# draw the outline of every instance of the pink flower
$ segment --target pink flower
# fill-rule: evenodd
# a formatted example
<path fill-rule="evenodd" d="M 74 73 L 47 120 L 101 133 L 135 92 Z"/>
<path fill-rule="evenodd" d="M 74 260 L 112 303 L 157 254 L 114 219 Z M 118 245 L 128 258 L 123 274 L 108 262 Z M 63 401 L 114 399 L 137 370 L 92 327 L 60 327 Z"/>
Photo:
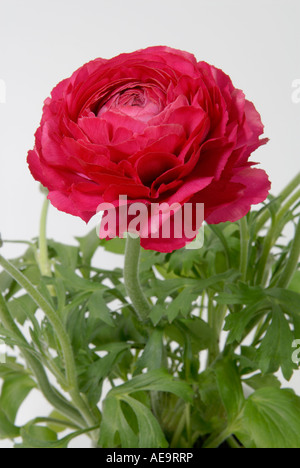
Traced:
<path fill-rule="evenodd" d="M 45 103 L 40 127 L 37 131 L 35 148 L 28 154 L 28 163 L 34 178 L 49 189 L 49 199 L 59 210 L 78 216 L 87 222 L 95 215 L 99 204 L 107 202 L 119 207 L 119 196 L 127 196 L 128 204 L 138 201 L 150 206 L 154 203 L 191 203 L 196 211 L 196 203 L 205 203 L 205 220 L 209 223 L 236 221 L 248 213 L 252 205 L 264 201 L 269 193 L 270 183 L 265 171 L 251 167 L 256 164 L 249 160 L 251 153 L 268 140 L 258 138 L 264 133 L 260 116 L 252 103 L 246 100 L 243 92 L 234 88 L 230 78 L 220 70 L 204 62 L 197 62 L 192 54 L 164 47 L 152 47 L 106 60 L 97 59 L 83 66 L 69 78 L 57 85 Z M 167 252 L 180 248 L 192 240 L 183 236 L 179 239 L 151 238 L 140 238 L 144 248 Z"/>

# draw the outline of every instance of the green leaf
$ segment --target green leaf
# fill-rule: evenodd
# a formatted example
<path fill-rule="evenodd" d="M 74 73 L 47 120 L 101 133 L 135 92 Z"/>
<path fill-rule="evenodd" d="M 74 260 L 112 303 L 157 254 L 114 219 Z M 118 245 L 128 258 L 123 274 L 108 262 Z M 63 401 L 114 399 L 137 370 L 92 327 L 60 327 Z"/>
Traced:
<path fill-rule="evenodd" d="M 222 432 L 226 423 L 227 417 L 223 402 L 221 398 L 220 391 L 217 383 L 216 374 L 212 368 L 210 368 L 198 375 L 200 401 L 199 408 L 200 413 L 204 421 L 211 427 L 209 431 L 211 433 L 216 432 Z"/>
<path fill-rule="evenodd" d="M 99 443 L 101 448 L 112 448 L 121 445 L 122 448 L 165 448 L 169 446 L 158 422 L 148 407 L 136 399 L 127 395 L 121 395 L 118 397 L 109 396 L 104 402 L 102 423 L 100 429 L 100 436 Z M 137 420 L 138 430 L 136 435 L 126 416 L 126 412 L 122 402 L 127 404 L 135 414 Z"/>
<path fill-rule="evenodd" d="M 121 255 L 123 255 L 125 252 L 125 247 L 126 241 L 125 239 L 117 238 L 113 238 L 115 239 L 107 240 L 103 240 L 101 241 L 101 245 L 103 246 L 106 251 Z"/>
<path fill-rule="evenodd" d="M 29 423 L 21 429 L 22 445 L 27 448 L 46 448 L 51 446 L 50 442 L 57 442 L 57 433 L 47 427 L 34 425 Z"/>
<path fill-rule="evenodd" d="M 103 405 L 102 424 L 101 422 L 99 444 L 101 448 L 112 448 L 117 447 L 120 443 L 122 448 L 137 448 L 139 442 L 137 433 L 135 434 L 127 421 L 122 409 L 120 400 L 115 398 L 106 398 Z"/>
<path fill-rule="evenodd" d="M 276 373 L 281 366 L 284 377 L 289 381 L 293 373 L 295 366 L 292 360 L 292 345 L 294 338 L 293 334 L 282 310 L 278 305 L 274 304 L 273 306 L 272 321 L 262 342 L 258 352 L 259 366 L 263 373 Z"/>
<path fill-rule="evenodd" d="M 166 440 L 162 430 L 158 422 L 151 412 L 147 407 L 137 400 L 133 398 L 126 395 L 127 396 L 122 396 L 122 400 L 128 404 L 132 409 L 137 417 L 139 430 L 139 448 L 167 448 L 169 444 Z"/>
<path fill-rule="evenodd" d="M 161 320 L 166 314 L 166 310 L 165 307 L 159 304 L 155 304 L 157 305 L 153 306 L 151 311 L 149 315 L 149 318 L 152 322 L 154 326 L 157 326 L 158 324 Z"/>
<path fill-rule="evenodd" d="M 222 401 L 226 410 L 228 425 L 231 427 L 239 418 L 245 402 L 242 385 L 237 367 L 234 361 L 230 358 L 226 358 L 216 362 L 214 369 L 216 374 L 217 382 Z"/>
<path fill-rule="evenodd" d="M 243 384 L 244 383 L 250 387 L 255 390 L 258 390 L 265 387 L 270 387 L 281 388 L 281 384 L 277 377 L 275 375 L 269 374 L 264 375 L 260 374 L 256 374 L 250 378 L 246 379 L 243 380 Z"/>
<path fill-rule="evenodd" d="M 300 398 L 289 390 L 267 387 L 257 391 L 249 397 L 246 403 L 242 422 L 243 424 L 244 432 L 248 434 L 255 443 L 258 448 L 300 448 Z"/>
<path fill-rule="evenodd" d="M 267 289 L 266 292 L 270 299 L 272 299 L 275 304 L 278 302 L 286 309 L 286 311 L 292 315 L 300 315 L 300 294 L 295 292 L 283 289 L 277 288 L 272 289 Z"/>
<path fill-rule="evenodd" d="M 5 412 L 1 409 L 0 410 L 0 439 L 12 439 L 17 438 L 20 434 L 20 429 L 14 426 L 14 425 L 8 418 Z"/>
<path fill-rule="evenodd" d="M 254 325 L 258 320 L 258 319 L 265 314 L 264 309 L 266 303 L 261 303 L 258 308 L 257 304 L 246 306 L 241 312 L 232 313 L 226 317 L 225 325 L 224 330 L 230 332 L 226 343 L 230 344 L 234 342 L 234 341 L 241 342 L 241 341 L 245 334 L 245 330 L 247 330 L 247 327 L 252 328 L 252 324 Z"/>
<path fill-rule="evenodd" d="M 300 271 L 296 271 L 292 279 L 288 289 L 296 293 L 300 293 Z"/>
<path fill-rule="evenodd" d="M 136 365 L 136 369 L 134 375 L 140 374 L 143 369 L 147 368 L 149 371 L 162 368 L 163 362 L 164 353 L 163 336 L 163 331 L 157 329 L 152 332 L 143 352 Z"/>
<path fill-rule="evenodd" d="M 66 417 L 56 410 L 53 410 L 49 416 L 47 423 L 47 427 L 56 433 L 60 433 L 63 432 L 70 427 L 73 427 L 73 425 Z"/>
<path fill-rule="evenodd" d="M 198 352 L 209 348 L 216 338 L 215 334 L 211 327 L 205 322 L 201 318 L 194 317 L 190 319 L 182 319 L 174 321 L 173 324 L 165 327 L 165 332 L 168 337 L 177 342 L 181 345 L 184 346 L 187 336 L 191 343 L 193 353 L 198 353 Z"/>
<path fill-rule="evenodd" d="M 56 275 L 64 280 L 66 287 L 71 291 L 75 292 L 84 291 L 84 292 L 93 291 L 105 288 L 104 286 L 98 283 L 93 282 L 78 275 L 70 268 L 57 264 L 55 267 Z"/>
<path fill-rule="evenodd" d="M 90 319 L 93 320 L 97 320 L 97 319 L 102 321 L 108 325 L 113 327 L 115 326 L 110 309 L 108 307 L 103 297 L 104 290 L 100 290 L 93 293 L 90 298 L 88 302 L 88 306 L 90 313 Z"/>
<path fill-rule="evenodd" d="M 160 369 L 147 372 L 148 373 L 137 376 L 120 386 L 113 388 L 108 395 L 114 396 L 134 393 L 141 391 L 157 391 L 173 393 L 187 402 L 192 402 L 193 391 L 189 385 L 185 382 L 176 380 L 164 369 Z"/>
<path fill-rule="evenodd" d="M 3 293 L 9 289 L 10 289 L 14 281 L 11 277 L 6 271 L 2 271 L 0 274 L 0 291 Z"/>
<path fill-rule="evenodd" d="M 233 284 L 229 285 L 231 293 L 227 293 L 223 292 L 218 294 L 214 299 L 220 304 L 239 304 L 248 305 L 255 304 L 259 303 L 265 299 L 265 293 L 263 289 L 259 286 L 252 287 L 243 283 L 239 282 L 237 285 Z"/>
<path fill-rule="evenodd" d="M 84 265 L 88 266 L 91 264 L 91 260 L 99 246 L 101 245 L 99 237 L 97 236 L 96 229 L 91 230 L 86 236 L 82 237 L 75 237 L 79 244 L 82 257 L 82 261 Z"/>
<path fill-rule="evenodd" d="M 101 395 L 103 380 L 109 376 L 113 371 L 115 365 L 120 361 L 124 354 L 131 346 L 125 342 L 123 343 L 114 343 L 102 347 L 103 351 L 107 349 L 108 353 L 105 357 L 101 358 L 97 356 L 97 360 L 92 363 L 89 363 L 87 368 L 80 377 L 81 391 L 86 394 L 91 404 L 98 404 Z"/>
<path fill-rule="evenodd" d="M 35 303 L 31 298 L 28 294 L 15 298 L 8 302 L 8 307 L 10 312 L 15 319 L 23 326 L 27 318 L 32 318 L 38 307 Z"/>
<path fill-rule="evenodd" d="M 77 266 L 79 250 L 78 247 L 71 246 L 53 241 L 54 240 L 48 240 L 48 246 L 55 251 L 57 259 L 62 265 L 72 269 L 73 270 L 75 270 Z"/>
<path fill-rule="evenodd" d="M 57 435 L 55 431 L 46 426 L 38 425 L 42 422 L 43 418 L 37 418 L 24 426 L 21 430 L 22 444 L 17 444 L 14 448 L 47 448 L 51 449 L 58 448 L 63 449 L 68 448 L 68 444 L 75 438 L 90 431 L 94 428 L 92 428 L 81 430 L 74 432 L 59 440 L 57 439 Z"/>
<path fill-rule="evenodd" d="M 16 358 L 7 356 L 6 361 L 3 365 L 1 362 L 0 369 L 0 378 L 5 379 L 7 376 L 16 374 L 21 375 L 29 375 L 29 371 L 20 364 L 16 362 Z"/>
<path fill-rule="evenodd" d="M 156 279 L 151 281 L 151 288 L 149 292 L 150 295 L 155 295 L 160 298 L 165 298 L 173 294 L 173 293 L 186 287 L 191 291 L 199 293 L 208 288 L 213 287 L 217 288 L 217 285 L 223 282 L 232 281 L 238 277 L 239 277 L 239 273 L 234 270 L 228 270 L 227 272 L 212 276 L 208 278 L 204 279 L 176 278 L 162 281 Z"/>
<path fill-rule="evenodd" d="M 14 423 L 17 413 L 21 405 L 32 389 L 36 387 L 35 383 L 29 376 L 25 375 L 13 374 L 5 378 L 2 388 L 0 400 L 0 407 L 5 414 L 12 423 Z"/>
<path fill-rule="evenodd" d="M 181 314 L 186 317 L 193 310 L 192 302 L 198 298 L 198 294 L 192 294 L 188 289 L 184 289 L 184 290 L 180 292 L 176 298 L 171 301 L 167 308 L 167 317 L 170 323 L 171 323 L 177 318 L 179 314 Z"/>

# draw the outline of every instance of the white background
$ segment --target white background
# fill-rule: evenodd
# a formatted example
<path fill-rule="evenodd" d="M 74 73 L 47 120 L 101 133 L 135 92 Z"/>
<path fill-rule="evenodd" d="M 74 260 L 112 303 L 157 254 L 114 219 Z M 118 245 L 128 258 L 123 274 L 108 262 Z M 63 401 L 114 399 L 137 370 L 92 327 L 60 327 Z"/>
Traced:
<path fill-rule="evenodd" d="M 299 27 L 300 9 L 300 0 L 132 0 L 0 0 L 0 78 L 6 82 L 6 104 L 0 103 L 0 231 L 4 239 L 31 238 L 37 235 L 40 211 L 42 200 L 37 184 L 32 178 L 27 168 L 25 156 L 34 143 L 34 133 L 40 121 L 43 101 L 58 82 L 67 77 L 82 64 L 97 57 L 109 58 L 123 52 L 129 52 L 152 45 L 167 45 L 194 53 L 198 59 L 207 61 L 221 68 L 231 76 L 236 87 L 243 89 L 247 97 L 254 102 L 262 117 L 270 143 L 255 153 L 254 159 L 260 161 L 273 182 L 273 191 L 276 195 L 299 169 L 300 140 L 299 135 L 300 105 L 292 102 L 292 82 L 300 77 L 300 31 Z M 88 229 L 82 221 L 61 213 L 52 208 L 49 221 L 49 236 L 61 241 L 71 242 L 75 235 L 84 235 Z M 33 393 L 19 418 L 19 423 L 47 412 L 44 402 Z M 4 255 L 12 256 L 20 252 L 18 248 L 10 245 L 3 248 Z M 106 254 L 101 260 L 102 264 L 112 265 L 121 260 Z M 300 379 L 296 376 L 292 383 L 300 394 Z M 9 447 L 8 443 L 2 442 L 0 446 Z M 76 445 L 84 447 L 83 440 Z"/>

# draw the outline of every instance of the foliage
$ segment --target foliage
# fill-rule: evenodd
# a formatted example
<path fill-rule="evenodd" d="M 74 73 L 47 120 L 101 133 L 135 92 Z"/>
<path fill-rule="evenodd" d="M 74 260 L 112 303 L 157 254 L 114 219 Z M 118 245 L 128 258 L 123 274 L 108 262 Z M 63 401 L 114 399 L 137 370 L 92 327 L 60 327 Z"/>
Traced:
<path fill-rule="evenodd" d="M 282 388 L 276 374 L 280 369 L 286 380 L 290 380 L 297 368 L 292 358 L 295 340 L 300 339 L 300 270 L 295 255 L 299 233 L 299 197 L 292 196 L 294 183 L 277 198 L 271 197 L 261 210 L 253 211 L 240 223 L 229 223 L 205 227 L 205 246 L 199 250 L 178 250 L 171 254 L 143 251 L 140 266 L 140 281 L 145 294 L 152 303 L 150 317 L 143 323 L 139 320 L 125 291 L 122 269 L 108 270 L 95 265 L 94 258 L 97 249 L 105 249 L 119 255 L 124 253 L 126 240 L 100 241 L 94 231 L 77 240 L 77 248 L 48 240 L 48 255 L 51 268 L 51 276 L 41 276 L 38 242 L 29 243 L 24 256 L 12 260 L 8 268 L 1 256 L 0 291 L 4 299 L 0 304 L 0 337 L 9 349 L 5 364 L 0 365 L 0 377 L 3 383 L 0 398 L 0 438 L 16 440 L 16 447 L 65 448 L 73 438 L 87 432 L 95 445 L 101 447 L 177 447 L 217 447 L 225 441 L 232 447 L 263 448 L 300 448 L 300 398 L 291 390 Z M 41 390 L 53 407 L 53 414 L 31 421 L 23 427 L 16 426 L 16 417 L 23 402 L 33 389 Z M 295 237 L 289 242 L 284 236 L 286 225 L 298 225 Z M 25 327 L 30 333 L 23 334 Z"/>

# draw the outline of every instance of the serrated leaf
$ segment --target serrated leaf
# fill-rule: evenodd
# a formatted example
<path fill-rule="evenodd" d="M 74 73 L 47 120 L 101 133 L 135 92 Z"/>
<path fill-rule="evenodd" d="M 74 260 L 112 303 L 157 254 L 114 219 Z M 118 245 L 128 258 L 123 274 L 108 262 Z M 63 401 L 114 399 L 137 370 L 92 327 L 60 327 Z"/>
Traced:
<path fill-rule="evenodd" d="M 256 304 L 245 307 L 242 311 L 236 313 L 232 313 L 226 317 L 225 325 L 224 330 L 230 332 L 227 341 L 228 345 L 234 342 L 234 341 L 241 342 L 246 330 L 248 326 L 251 330 L 251 325 L 258 321 L 259 318 L 265 314 L 264 309 L 265 304 L 261 303 L 259 307 Z"/>
<path fill-rule="evenodd" d="M 288 380 L 290 380 L 296 365 L 292 362 L 292 343 L 294 339 L 294 336 L 282 310 L 278 305 L 273 304 L 272 321 L 262 342 L 258 352 L 259 366 L 263 373 L 276 373 L 281 366 L 284 377 Z"/>
<path fill-rule="evenodd" d="M 103 297 L 104 290 L 100 290 L 93 293 L 90 297 L 88 302 L 88 306 L 90 313 L 90 319 L 93 320 L 97 320 L 97 319 L 102 321 L 108 325 L 113 327 L 115 326 L 110 309 L 108 307 Z"/>
<path fill-rule="evenodd" d="M 180 292 L 176 298 L 171 301 L 167 308 L 167 318 L 171 324 L 181 313 L 185 318 L 191 312 L 193 308 L 192 303 L 198 296 L 198 294 L 192 294 L 188 289 L 184 289 L 184 290 Z"/>
<path fill-rule="evenodd" d="M 279 389 L 270 387 L 266 387 L 258 390 L 250 396 L 246 403 L 242 423 L 243 421 L 244 432 L 247 432 L 258 448 L 300 448 L 300 398 L 294 394 L 291 390 Z"/>
<path fill-rule="evenodd" d="M 266 292 L 270 299 L 273 299 L 273 302 L 278 302 L 291 314 L 300 315 L 300 294 L 295 292 L 284 289 L 278 288 L 274 288 L 272 289 L 267 289 Z"/>
<path fill-rule="evenodd" d="M 86 394 L 91 404 L 98 404 L 101 395 L 103 380 L 110 375 L 113 370 L 115 365 L 120 361 L 124 354 L 131 347 L 126 343 L 114 343 L 101 348 L 109 351 L 107 355 L 102 358 L 98 357 L 98 359 L 92 363 L 89 364 L 87 368 L 80 377 L 81 387 L 81 391 Z"/>
<path fill-rule="evenodd" d="M 63 279 L 67 288 L 71 291 L 77 292 L 80 291 L 88 292 L 89 291 L 93 291 L 105 288 L 104 286 L 98 283 L 93 282 L 78 275 L 71 269 L 61 265 L 55 265 L 55 269 L 57 276 Z"/>
<path fill-rule="evenodd" d="M 259 303 L 265 299 L 265 293 L 263 289 L 259 286 L 253 287 L 240 282 L 237 285 L 233 284 L 229 286 L 231 293 L 227 293 L 223 292 L 218 294 L 214 299 L 220 304 L 239 304 L 248 305 L 255 304 Z"/>
<path fill-rule="evenodd" d="M 155 279 L 150 282 L 151 286 L 149 293 L 151 295 L 155 295 L 160 298 L 165 298 L 171 295 L 175 292 L 184 288 L 188 288 L 190 291 L 199 293 L 206 289 L 211 287 L 215 287 L 219 284 L 226 281 L 232 281 L 238 277 L 239 277 L 239 273 L 234 270 L 228 270 L 227 272 L 212 276 L 208 278 L 203 279 L 178 278 L 163 280 L 163 281 Z"/>

